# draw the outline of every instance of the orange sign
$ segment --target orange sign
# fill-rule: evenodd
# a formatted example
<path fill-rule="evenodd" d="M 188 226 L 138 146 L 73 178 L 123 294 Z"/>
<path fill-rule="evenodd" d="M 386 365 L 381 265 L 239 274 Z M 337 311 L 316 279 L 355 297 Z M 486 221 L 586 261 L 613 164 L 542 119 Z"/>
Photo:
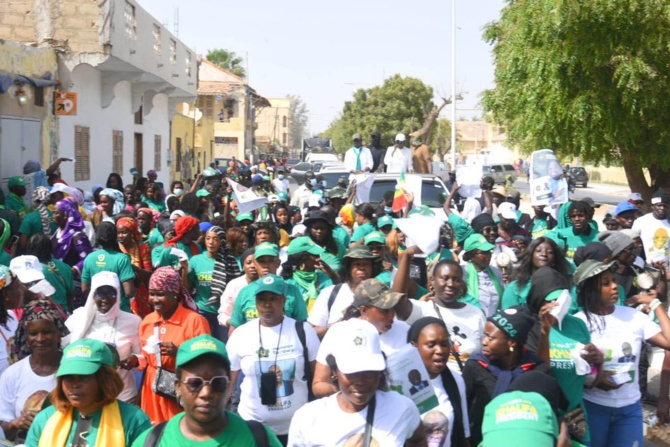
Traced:
<path fill-rule="evenodd" d="M 54 114 L 62 116 L 77 116 L 77 92 L 62 92 L 56 91 L 55 94 L 54 106 L 55 110 Z"/>

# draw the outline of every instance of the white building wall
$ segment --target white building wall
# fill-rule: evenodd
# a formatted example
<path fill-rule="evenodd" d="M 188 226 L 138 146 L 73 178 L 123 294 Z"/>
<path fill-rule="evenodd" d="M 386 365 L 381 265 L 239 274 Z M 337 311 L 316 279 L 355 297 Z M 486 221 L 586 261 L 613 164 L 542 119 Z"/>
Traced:
<path fill-rule="evenodd" d="M 112 130 L 119 130 L 123 132 L 124 153 L 123 160 L 123 172 L 119 172 L 125 184 L 133 182 L 130 170 L 134 165 L 134 133 L 143 133 L 143 175 L 150 169 L 154 169 L 154 135 L 161 135 L 162 145 L 161 167 L 157 178 L 167 186 L 169 182 L 169 170 L 167 164 L 169 141 L 168 98 L 163 94 L 156 95 L 153 99 L 154 106 L 150 113 L 144 117 L 142 125 L 135 125 L 131 102 L 131 84 L 127 81 L 120 81 L 114 88 L 115 96 L 108 108 L 101 108 L 101 73 L 89 65 L 83 64 L 76 67 L 72 73 L 72 88 L 78 95 L 78 111 L 77 116 L 59 118 L 59 156 L 74 158 L 75 125 L 90 127 L 90 180 L 75 182 L 73 163 L 61 163 L 62 178 L 70 185 L 86 190 L 91 190 L 92 186 L 98 184 L 104 185 L 112 169 Z"/>

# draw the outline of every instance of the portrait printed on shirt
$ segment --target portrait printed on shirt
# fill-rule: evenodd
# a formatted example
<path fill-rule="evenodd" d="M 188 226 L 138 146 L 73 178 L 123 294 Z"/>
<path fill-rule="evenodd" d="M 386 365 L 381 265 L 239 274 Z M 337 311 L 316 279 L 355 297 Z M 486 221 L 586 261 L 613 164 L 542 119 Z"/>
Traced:
<path fill-rule="evenodd" d="M 261 391 L 260 386 L 262 373 L 274 373 L 277 378 L 277 383 L 276 396 L 278 399 L 292 395 L 294 392 L 294 385 L 296 366 L 295 359 L 281 359 L 276 361 L 272 360 L 266 360 L 256 361 L 257 365 L 255 369 L 256 373 L 256 379 L 259 386 L 259 394 Z"/>
<path fill-rule="evenodd" d="M 425 414 L 422 419 L 423 425 L 427 440 L 428 447 L 443 447 L 449 434 L 449 420 L 445 414 L 438 410 L 434 410 Z"/>
<path fill-rule="evenodd" d="M 359 433 L 351 436 L 344 442 L 343 447 L 364 447 L 364 433 Z M 381 447 L 380 443 L 375 439 L 371 437 L 370 443 L 370 447 Z"/>
<path fill-rule="evenodd" d="M 649 258 L 653 261 L 666 261 L 669 255 L 668 244 L 669 236 L 667 228 L 660 226 L 654 231 L 653 237 L 653 244 L 647 247 Z"/>
<path fill-rule="evenodd" d="M 635 349 L 635 343 L 624 339 L 608 340 L 606 346 L 600 348 L 604 350 L 604 358 L 603 371 L 614 374 L 608 379 L 617 384 L 622 384 L 630 382 L 634 382 L 637 369 L 636 363 L 640 348 L 638 345 Z"/>

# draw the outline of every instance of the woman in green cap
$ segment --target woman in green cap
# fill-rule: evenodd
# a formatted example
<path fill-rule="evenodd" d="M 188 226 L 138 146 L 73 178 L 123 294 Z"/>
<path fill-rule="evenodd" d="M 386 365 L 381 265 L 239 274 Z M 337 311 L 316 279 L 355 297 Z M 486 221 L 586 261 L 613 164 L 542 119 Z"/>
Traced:
<path fill-rule="evenodd" d="M 290 284 L 295 284 L 300 291 L 307 307 L 308 313 L 310 312 L 319 294 L 323 289 L 340 281 L 339 277 L 328 264 L 323 262 L 319 257 L 324 253 L 324 249 L 315 244 L 309 237 L 304 236 L 293 239 L 288 247 L 288 259 L 282 266 L 282 277 Z"/>
<path fill-rule="evenodd" d="M 333 236 L 334 229 L 336 225 L 334 218 L 328 213 L 321 210 L 316 210 L 309 213 L 309 217 L 303 222 L 306 228 L 306 236 L 310 237 L 316 244 L 324 249 L 324 253 L 320 256 L 324 262 L 329 264 L 332 269 L 338 273 L 341 269 L 344 256 L 347 248 Z"/>
<path fill-rule="evenodd" d="M 499 307 L 502 298 L 505 285 L 499 269 L 495 267 L 490 266 L 492 253 L 495 246 L 486 240 L 483 235 L 475 233 L 467 238 L 465 242 L 463 260 L 467 262 L 464 278 L 468 287 L 469 293 L 476 298 L 485 314 L 488 317 L 492 316 Z"/>
<path fill-rule="evenodd" d="M 209 335 L 205 334 L 186 341 L 178 349 L 176 363 L 176 393 L 184 411 L 144 433 L 133 443 L 132 447 L 184 447 L 207 446 L 252 447 L 258 445 L 267 445 L 271 447 L 278 447 L 282 445 L 271 430 L 255 421 L 245 422 L 240 416 L 225 409 L 230 381 L 230 363 L 225 344 Z"/>
<path fill-rule="evenodd" d="M 99 340 L 81 339 L 66 347 L 57 374 L 57 385 L 50 394 L 51 406 L 38 413 L 31 426 L 25 444 L 30 447 L 62 447 L 78 445 L 126 447 L 131 446 L 137 437 L 151 426 L 149 418 L 136 406 L 117 400 L 116 396 L 123 390 L 123 382 L 116 372 L 112 352 L 109 347 Z"/>

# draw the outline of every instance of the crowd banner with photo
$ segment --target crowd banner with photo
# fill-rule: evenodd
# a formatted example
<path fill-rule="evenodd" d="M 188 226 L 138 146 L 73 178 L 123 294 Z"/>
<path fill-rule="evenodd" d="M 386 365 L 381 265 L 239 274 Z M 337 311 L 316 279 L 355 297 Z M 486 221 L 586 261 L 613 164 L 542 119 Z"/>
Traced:
<path fill-rule="evenodd" d="M 431 383 L 430 378 L 419 353 L 415 346 L 408 345 L 388 356 L 386 364 L 386 372 L 389 390 L 397 392 L 409 398 L 417 405 L 420 415 L 440 405 Z"/>
<path fill-rule="evenodd" d="M 242 214 L 251 212 L 264 206 L 270 201 L 265 197 L 259 197 L 250 189 L 226 177 L 226 180 L 233 190 L 233 196 L 236 201 L 239 211 Z"/>
<path fill-rule="evenodd" d="M 531 205 L 556 205 L 568 202 L 568 184 L 566 179 L 563 175 L 563 170 L 557 158 L 551 149 L 543 149 L 532 153 L 531 159 L 530 183 L 531 201 Z"/>

